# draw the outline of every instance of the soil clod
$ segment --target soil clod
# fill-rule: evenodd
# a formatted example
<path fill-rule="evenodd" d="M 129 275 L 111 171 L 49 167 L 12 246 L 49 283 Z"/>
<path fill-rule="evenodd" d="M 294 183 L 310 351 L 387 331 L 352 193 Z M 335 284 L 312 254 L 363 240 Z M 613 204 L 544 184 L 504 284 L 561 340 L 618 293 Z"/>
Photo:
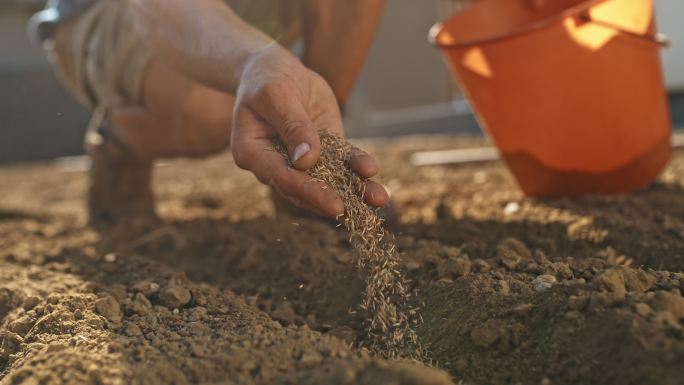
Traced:
<path fill-rule="evenodd" d="M 183 306 L 189 303 L 192 297 L 190 291 L 186 288 L 177 283 L 172 283 L 167 286 L 161 289 L 159 296 L 161 303 L 171 309 L 175 309 Z"/>
<path fill-rule="evenodd" d="M 539 275 L 533 280 L 533 284 L 536 291 L 544 291 L 550 289 L 557 281 L 555 276 L 546 274 L 544 275 Z"/>
<path fill-rule="evenodd" d="M 500 243 L 497 247 L 497 259 L 500 264 L 511 270 L 513 270 L 524 261 L 532 258 L 532 254 L 526 245 L 518 239 L 512 238 L 507 238 Z"/>
<path fill-rule="evenodd" d="M 121 322 L 121 314 L 119 302 L 111 295 L 106 295 L 94 302 L 96 312 L 104 317 L 108 320 L 115 323 Z"/>

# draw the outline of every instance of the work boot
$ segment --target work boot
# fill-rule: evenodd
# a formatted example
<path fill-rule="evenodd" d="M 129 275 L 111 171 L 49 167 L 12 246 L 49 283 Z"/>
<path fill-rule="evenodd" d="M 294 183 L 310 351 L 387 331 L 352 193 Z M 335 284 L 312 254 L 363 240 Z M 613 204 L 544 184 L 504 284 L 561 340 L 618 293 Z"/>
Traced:
<path fill-rule="evenodd" d="M 88 196 L 88 206 L 90 223 L 96 227 L 110 226 L 123 222 L 156 219 L 153 194 L 151 188 L 151 180 L 153 165 L 152 160 L 142 158 L 136 154 L 115 136 L 111 128 L 111 124 L 104 111 L 98 110 L 93 115 L 86 134 L 85 143 L 86 150 L 91 160 Z"/>

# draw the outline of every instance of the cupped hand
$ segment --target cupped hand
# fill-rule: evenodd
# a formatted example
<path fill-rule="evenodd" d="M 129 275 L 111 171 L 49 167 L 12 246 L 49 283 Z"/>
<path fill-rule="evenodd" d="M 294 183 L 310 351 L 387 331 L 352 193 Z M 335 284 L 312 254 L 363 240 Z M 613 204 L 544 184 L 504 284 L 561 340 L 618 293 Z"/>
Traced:
<path fill-rule="evenodd" d="M 305 208 L 329 217 L 336 217 L 344 213 L 344 207 L 341 199 L 333 190 L 314 180 L 304 172 L 314 166 L 319 159 L 321 147 L 318 130 L 326 130 L 344 138 L 344 133 L 339 107 L 333 92 L 323 78 L 303 65 L 298 59 L 281 47 L 274 45 L 256 54 L 246 63 L 237 93 L 237 98 L 234 109 L 231 139 L 233 156 L 237 165 L 254 173 L 261 182 L 271 186 L 298 207 Z M 373 177 L 378 171 L 378 164 L 374 158 L 361 150 L 356 150 L 352 155 L 350 167 L 363 178 Z M 385 206 L 389 200 L 388 194 L 379 183 L 366 181 L 364 199 L 373 206 Z M 292 165 L 273 149 L 274 140 L 279 138 L 287 149 Z"/>

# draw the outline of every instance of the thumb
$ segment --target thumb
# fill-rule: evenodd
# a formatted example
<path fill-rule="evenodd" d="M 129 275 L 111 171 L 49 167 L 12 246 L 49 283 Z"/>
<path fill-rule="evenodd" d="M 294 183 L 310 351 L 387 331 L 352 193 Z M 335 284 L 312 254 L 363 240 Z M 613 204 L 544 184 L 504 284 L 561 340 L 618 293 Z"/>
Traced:
<path fill-rule="evenodd" d="M 302 170 L 307 170 L 315 165 L 319 158 L 320 152 L 320 137 L 317 129 L 304 111 L 293 107 L 285 114 L 278 124 L 274 127 L 283 143 L 287 149 L 290 159 L 295 168 Z"/>
<path fill-rule="evenodd" d="M 304 171 L 314 166 L 320 156 L 320 139 L 318 131 L 304 108 L 300 99 L 287 94 L 283 93 L 254 104 L 255 109 L 259 116 L 271 127 L 275 130 L 287 150 L 291 162 L 296 169 Z"/>

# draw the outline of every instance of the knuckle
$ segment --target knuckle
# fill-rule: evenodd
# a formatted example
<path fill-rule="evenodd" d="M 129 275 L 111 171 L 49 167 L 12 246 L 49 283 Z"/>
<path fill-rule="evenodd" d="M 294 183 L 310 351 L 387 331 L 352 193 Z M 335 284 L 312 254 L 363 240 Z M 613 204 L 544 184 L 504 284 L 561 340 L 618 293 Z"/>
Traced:
<path fill-rule="evenodd" d="M 235 146 L 232 151 L 234 160 L 236 165 L 240 168 L 244 170 L 249 170 L 250 168 L 251 160 L 253 156 L 253 152 L 247 149 L 242 146 Z"/>
<path fill-rule="evenodd" d="M 288 193 L 287 184 L 283 183 L 283 179 L 280 172 L 272 169 L 266 172 L 256 176 L 259 181 L 265 185 L 269 186 L 275 190 L 282 195 L 286 195 Z"/>
<path fill-rule="evenodd" d="M 283 93 L 283 89 L 277 80 L 275 81 L 266 82 L 257 86 L 253 90 L 253 96 L 257 101 L 262 102 L 266 102 L 278 100 Z"/>
<path fill-rule="evenodd" d="M 315 71 L 309 71 L 310 76 L 312 77 L 312 81 L 319 83 L 321 85 L 329 86 L 328 85 L 328 83 L 326 79 L 321 75 Z"/>
<path fill-rule="evenodd" d="M 268 185 L 275 187 L 280 191 L 285 194 L 289 194 L 290 192 L 288 186 L 287 179 L 283 177 L 282 173 L 273 173 L 267 177 L 268 181 Z"/>
<path fill-rule="evenodd" d="M 302 131 L 307 128 L 307 124 L 301 119 L 295 118 L 287 118 L 283 120 L 280 126 L 280 133 L 284 140 L 293 139 Z"/>
<path fill-rule="evenodd" d="M 301 191 L 297 185 L 296 180 L 292 178 L 292 175 L 290 175 L 289 171 L 283 171 L 281 172 L 277 172 L 272 175 L 271 180 L 272 185 L 274 185 L 285 195 L 289 197 L 297 198 L 301 198 Z"/>

